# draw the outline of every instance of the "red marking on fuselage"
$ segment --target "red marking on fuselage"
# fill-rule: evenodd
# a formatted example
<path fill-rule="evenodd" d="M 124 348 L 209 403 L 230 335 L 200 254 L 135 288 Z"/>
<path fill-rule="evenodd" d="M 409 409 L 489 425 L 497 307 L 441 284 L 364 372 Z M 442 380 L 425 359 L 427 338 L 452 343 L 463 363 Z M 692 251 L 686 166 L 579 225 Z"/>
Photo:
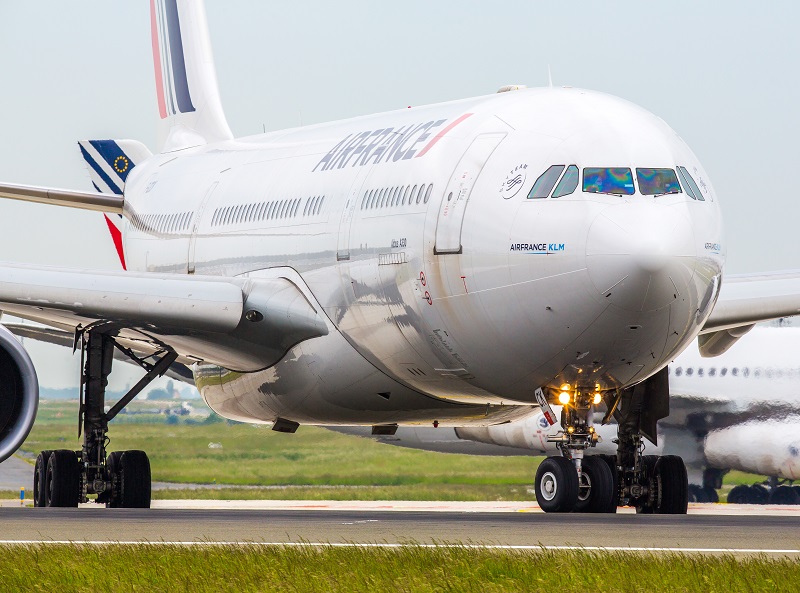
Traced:
<path fill-rule="evenodd" d="M 472 113 L 466 113 L 455 120 L 436 135 L 416 156 L 416 158 L 423 156 L 428 151 L 443 137 L 451 130 L 456 126 L 472 115 Z"/>
<path fill-rule="evenodd" d="M 167 118 L 167 113 L 164 92 L 163 79 L 158 37 L 158 30 L 155 4 L 155 0 L 151 0 L 150 4 L 151 22 L 151 31 L 152 47 L 154 63 L 154 68 L 156 83 L 156 88 L 159 112 L 161 119 Z"/>
<path fill-rule="evenodd" d="M 108 215 L 104 214 L 105 219 L 114 244 L 118 254 L 123 269 L 126 270 L 126 266 L 121 232 L 117 226 L 109 219 Z"/>

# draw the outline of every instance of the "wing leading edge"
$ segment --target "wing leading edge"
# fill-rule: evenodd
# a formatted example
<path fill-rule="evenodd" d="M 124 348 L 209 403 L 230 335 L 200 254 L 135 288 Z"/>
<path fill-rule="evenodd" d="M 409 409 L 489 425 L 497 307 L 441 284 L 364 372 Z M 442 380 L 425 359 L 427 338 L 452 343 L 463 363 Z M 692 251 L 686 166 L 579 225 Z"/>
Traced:
<path fill-rule="evenodd" d="M 701 355 L 705 357 L 717 356 L 723 353 L 752 328 L 755 323 L 800 314 L 800 271 L 786 271 L 782 272 L 726 276 L 722 284 L 719 297 L 710 316 L 704 325 L 698 340 Z"/>
<path fill-rule="evenodd" d="M 99 323 L 108 324 L 117 337 L 134 351 L 148 355 L 158 350 L 174 350 L 185 364 L 202 361 L 236 371 L 247 372 L 266 368 L 275 364 L 297 343 L 329 333 L 327 323 L 307 288 L 294 270 L 278 269 L 270 270 L 269 275 L 256 278 L 221 278 L 206 276 L 179 276 L 167 274 L 107 272 L 9 265 L 1 265 L 0 270 L 0 309 L 13 315 L 69 331 Z"/>

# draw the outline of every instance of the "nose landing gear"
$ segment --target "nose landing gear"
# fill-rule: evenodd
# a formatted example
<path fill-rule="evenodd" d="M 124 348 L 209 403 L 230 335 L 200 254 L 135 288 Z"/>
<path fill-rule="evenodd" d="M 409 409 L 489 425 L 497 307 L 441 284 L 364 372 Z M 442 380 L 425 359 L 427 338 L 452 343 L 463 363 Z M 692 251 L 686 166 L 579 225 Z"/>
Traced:
<path fill-rule="evenodd" d="M 546 512 L 587 512 L 614 513 L 618 506 L 634 506 L 639 514 L 683 514 L 687 512 L 689 492 L 686 467 L 681 457 L 644 455 L 643 435 L 656 443 L 656 421 L 669 415 L 667 374 L 665 369 L 646 381 L 606 399 L 608 410 L 604 423 L 613 415 L 619 424 L 616 456 L 597 455 L 584 457 L 586 450 L 596 445 L 598 439 L 591 424 L 592 401 L 589 393 L 576 392 L 563 406 L 561 421 L 564 432 L 548 440 L 556 443 L 563 455 L 549 458 L 542 462 L 536 475 L 536 494 L 540 507 Z"/>
<path fill-rule="evenodd" d="M 34 505 L 38 507 L 77 507 L 80 502 L 88 502 L 88 494 L 96 494 L 98 503 L 105 503 L 107 507 L 149 508 L 151 495 L 151 480 L 149 459 L 143 451 L 106 452 L 108 423 L 154 379 L 163 375 L 177 358 L 177 353 L 170 351 L 163 352 L 154 363 L 147 362 L 115 342 L 113 324 L 88 326 L 76 336 L 76 343 L 80 340 L 83 370 L 79 414 L 79 426 L 83 431 L 83 444 L 80 451 L 65 450 L 43 451 L 37 457 L 34 473 Z M 146 375 L 121 399 L 105 413 L 105 390 L 112 367 L 115 347 L 146 370 Z"/>

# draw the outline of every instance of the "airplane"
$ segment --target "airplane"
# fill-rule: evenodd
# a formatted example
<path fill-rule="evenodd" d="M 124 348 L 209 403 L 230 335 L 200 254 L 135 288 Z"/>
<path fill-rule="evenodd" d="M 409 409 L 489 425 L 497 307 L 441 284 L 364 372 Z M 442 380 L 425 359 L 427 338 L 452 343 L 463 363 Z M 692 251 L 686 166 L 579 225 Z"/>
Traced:
<path fill-rule="evenodd" d="M 667 364 L 698 336 L 702 355 L 720 355 L 755 323 L 800 312 L 800 273 L 722 277 L 725 254 L 719 198 L 696 155 L 662 119 L 623 99 L 582 89 L 505 87 L 495 94 L 234 139 L 220 102 L 204 7 L 199 0 L 150 0 L 159 143 L 154 152 L 135 140 L 86 140 L 79 144 L 96 190 L 91 192 L 0 183 L 0 197 L 104 212 L 123 270 L 104 272 L 14 264 L 0 265 L 0 310 L 50 327 L 82 351 L 81 450 L 41 451 L 33 473 L 36 506 L 73 507 L 92 496 L 109 507 L 149 507 L 150 465 L 145 451 L 105 451 L 110 422 L 150 381 L 168 371 L 191 376 L 208 405 L 222 416 L 292 434 L 301 424 L 369 426 L 388 434 L 402 425 L 485 426 L 521 419 L 537 404 L 556 422 L 549 404 L 562 403 L 563 446 L 540 465 L 535 482 L 541 505 L 548 513 L 574 510 L 581 483 L 589 492 L 589 512 L 614 512 L 613 500 L 653 513 L 686 513 L 688 494 L 686 467 L 679 456 L 642 456 L 642 439 L 657 440 L 656 423 L 669 412 Z M 20 447 L 35 420 L 38 388 L 34 366 L 11 332 L 0 328 L 0 461 Z M 592 415 L 602 403 L 618 422 L 618 463 L 612 468 L 583 456 L 597 441 Z M 119 355 L 141 366 L 145 375 L 124 397 L 105 410 L 105 382 Z"/>
<path fill-rule="evenodd" d="M 648 444 L 644 452 L 649 455 L 679 455 L 687 466 L 690 502 L 718 502 L 723 475 L 732 469 L 767 476 L 769 484 L 737 485 L 729 493 L 728 502 L 759 504 L 800 504 L 800 486 L 787 484 L 800 479 L 800 360 L 794 354 L 800 350 L 800 326 L 795 319 L 789 318 L 756 326 L 744 341 L 737 343 L 727 352 L 711 361 L 702 358 L 696 348 L 688 348 L 668 366 L 670 386 L 670 414 L 658 422 L 658 445 Z M 368 427 L 331 427 L 337 432 L 371 438 L 387 444 L 436 452 L 499 456 L 557 454 L 563 430 L 558 424 L 551 426 L 541 410 L 532 406 L 530 417 L 503 424 L 483 427 L 434 428 L 430 427 L 400 427 L 394 435 L 372 435 Z M 616 453 L 616 424 L 600 425 L 600 418 L 596 418 L 595 428 L 601 441 L 586 454 L 599 456 L 614 464 Z"/>

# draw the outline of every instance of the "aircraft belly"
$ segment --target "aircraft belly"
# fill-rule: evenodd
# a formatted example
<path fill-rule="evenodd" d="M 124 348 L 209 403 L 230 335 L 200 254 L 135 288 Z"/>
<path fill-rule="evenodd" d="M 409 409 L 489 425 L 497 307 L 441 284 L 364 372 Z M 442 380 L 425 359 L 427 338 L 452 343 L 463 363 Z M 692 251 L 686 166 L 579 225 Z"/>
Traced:
<path fill-rule="evenodd" d="M 212 409 L 224 417 L 247 422 L 271 422 L 279 417 L 306 424 L 427 424 L 435 421 L 449 426 L 494 424 L 524 416 L 530 412 L 530 406 L 470 405 L 433 398 L 404 386 L 378 370 L 356 351 L 339 333 L 334 331 L 322 338 L 309 341 L 293 348 L 283 360 L 273 367 L 256 373 L 233 373 L 217 367 L 199 366 L 195 372 L 196 383 L 203 397 Z"/>

